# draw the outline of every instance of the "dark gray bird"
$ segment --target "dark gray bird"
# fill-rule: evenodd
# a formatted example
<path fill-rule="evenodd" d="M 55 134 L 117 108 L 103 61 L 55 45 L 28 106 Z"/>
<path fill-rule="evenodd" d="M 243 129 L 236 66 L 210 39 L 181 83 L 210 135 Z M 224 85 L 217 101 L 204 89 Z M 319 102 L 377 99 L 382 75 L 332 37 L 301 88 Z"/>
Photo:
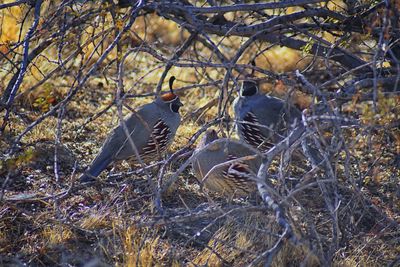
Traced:
<path fill-rule="evenodd" d="M 259 88 L 256 82 L 252 80 L 245 80 L 242 84 L 239 96 L 234 101 L 233 106 L 235 115 L 236 127 L 240 140 L 262 151 L 266 151 L 285 137 L 292 131 L 294 131 L 294 138 L 299 138 L 305 130 L 304 126 L 301 122 L 302 114 L 297 108 L 289 104 L 278 98 L 259 93 Z M 308 147 L 313 158 L 316 162 L 320 161 L 317 151 L 309 145 Z"/>
<path fill-rule="evenodd" d="M 235 100 L 233 104 L 237 131 L 241 140 L 249 144 L 254 147 L 264 150 L 271 148 L 276 143 L 280 141 L 288 129 L 293 128 L 299 125 L 301 121 L 301 112 L 296 108 L 287 104 L 282 100 L 277 98 L 265 95 L 259 93 L 259 89 L 257 84 L 255 81 L 247 80 L 242 83 L 240 94 Z"/>
<path fill-rule="evenodd" d="M 97 176 L 112 163 L 124 160 L 128 160 L 133 163 L 139 163 L 132 146 L 132 141 L 136 148 L 142 161 L 146 163 L 158 159 L 160 159 L 174 139 L 177 130 L 181 120 L 179 112 L 179 108 L 183 105 L 177 95 L 173 93 L 172 87 L 175 77 L 171 77 L 169 84 L 170 86 L 170 92 L 162 95 L 156 99 L 151 103 L 139 107 L 136 112 L 129 115 L 124 121 L 129 133 L 130 138 L 126 135 L 122 123 L 111 131 L 99 152 L 87 170 L 80 178 L 80 182 L 87 182 L 92 180 Z"/>
<path fill-rule="evenodd" d="M 211 191 L 217 192 L 229 196 L 243 197 L 248 196 L 257 189 L 256 182 L 250 178 L 256 176 L 261 162 L 261 155 L 257 150 L 245 144 L 230 139 L 224 138 L 219 139 L 215 130 L 207 130 L 196 149 L 194 159 L 192 164 L 194 172 L 198 181 Z M 234 160 L 238 159 L 229 164 L 217 166 L 219 164 Z M 245 159 L 239 160 L 244 157 Z"/>

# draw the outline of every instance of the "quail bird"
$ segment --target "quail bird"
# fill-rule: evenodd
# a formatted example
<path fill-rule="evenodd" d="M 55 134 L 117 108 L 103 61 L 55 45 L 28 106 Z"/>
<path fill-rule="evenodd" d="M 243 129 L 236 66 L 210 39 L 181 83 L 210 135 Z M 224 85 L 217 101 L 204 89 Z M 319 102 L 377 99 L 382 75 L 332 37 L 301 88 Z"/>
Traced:
<path fill-rule="evenodd" d="M 226 138 L 219 138 L 215 130 L 208 129 L 204 135 L 195 152 L 196 154 L 192 166 L 197 179 L 211 191 L 218 192 L 228 196 L 244 197 L 257 190 L 256 183 L 251 177 L 256 175 L 261 164 L 261 155 L 257 150 L 245 144 Z M 215 166 L 225 162 L 234 160 L 238 160 L 226 165 Z M 239 160 L 243 157 L 249 157 L 245 159 Z"/>
<path fill-rule="evenodd" d="M 141 106 L 136 111 L 125 118 L 124 122 L 131 137 L 127 136 L 122 123 L 112 130 L 105 141 L 100 151 L 84 174 L 80 178 L 80 182 L 88 182 L 92 180 L 97 176 L 112 163 L 124 160 L 128 160 L 132 163 L 139 163 L 132 145 L 132 141 L 137 150 L 141 160 L 146 163 L 159 158 L 166 152 L 167 148 L 172 142 L 180 123 L 180 118 L 179 109 L 183 105 L 177 95 L 173 93 L 172 87 L 175 77 L 172 76 L 169 81 L 170 92 L 160 96 L 151 103 Z"/>
<path fill-rule="evenodd" d="M 301 119 L 301 112 L 296 108 L 286 104 L 283 100 L 273 97 L 265 95 L 259 93 L 259 89 L 257 84 L 255 81 L 247 80 L 242 83 L 240 94 L 235 100 L 233 104 L 237 131 L 239 135 L 240 139 L 254 147 L 264 150 L 271 148 L 273 144 L 279 142 L 286 130 L 298 125 Z"/>
<path fill-rule="evenodd" d="M 304 131 L 304 126 L 301 122 L 302 113 L 295 107 L 286 103 L 282 100 L 278 98 L 259 93 L 259 88 L 256 82 L 252 80 L 245 80 L 242 84 L 239 96 L 234 101 L 233 106 L 235 115 L 236 129 L 241 140 L 250 145 L 262 151 L 268 150 L 275 144 L 282 140 L 287 135 L 286 132 L 295 131 L 294 137 L 299 138 Z M 318 162 L 320 161 L 317 150 L 310 146 L 307 147 L 314 161 Z"/>

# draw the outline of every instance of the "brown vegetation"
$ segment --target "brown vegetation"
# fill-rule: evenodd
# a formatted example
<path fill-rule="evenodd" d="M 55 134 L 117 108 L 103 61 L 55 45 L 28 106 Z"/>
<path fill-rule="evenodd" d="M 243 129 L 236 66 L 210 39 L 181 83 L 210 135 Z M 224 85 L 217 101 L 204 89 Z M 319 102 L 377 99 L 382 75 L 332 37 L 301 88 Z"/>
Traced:
<path fill-rule="evenodd" d="M 303 1 L 283 7 L 260 7 L 259 1 L 242 1 L 241 9 L 206 11 L 189 8 L 206 8 L 218 2 L 223 6 L 233 6 L 233 1 L 194 1 L 3 1 L 0 5 L 0 117 L 0 266 L 52 266 L 69 264 L 73 266 L 182 266 L 260 266 L 271 261 L 272 266 L 383 266 L 397 266 L 400 261 L 400 129 L 399 68 L 400 64 L 399 1 L 327 1 Z M 241 80 L 251 76 L 260 82 L 263 91 L 289 101 L 299 107 L 309 119 L 309 131 L 327 156 L 327 165 L 316 167 L 307 162 L 287 161 L 280 151 L 268 167 L 267 183 L 273 192 L 269 195 L 282 212 L 280 215 L 258 196 L 245 199 L 226 199 L 201 187 L 188 168 L 178 173 L 179 168 L 187 163 L 187 152 L 194 148 L 195 139 L 210 121 L 218 120 L 213 126 L 231 138 L 237 138 L 233 126 L 221 119 L 232 117 L 231 103 Z M 79 185 L 78 177 L 97 153 L 108 133 L 119 121 L 117 99 L 123 98 L 123 105 L 134 108 L 151 101 L 161 90 L 168 91 L 167 78 L 172 75 L 177 76 L 176 90 L 185 106 L 180 110 L 183 120 L 168 156 L 149 170 L 151 180 L 140 167 L 122 163 L 110 173 L 104 172 L 92 186 Z M 250 26 L 266 22 L 272 23 L 258 29 Z M 17 78 L 27 60 L 20 85 Z M 290 235 L 285 232 L 284 223 L 292 228 Z M 23 54 L 27 44 L 29 57 Z M 300 18 L 287 17 L 297 13 Z M 126 7 L 122 2 L 133 2 Z M 255 58 L 256 66 L 249 64 Z M 131 111 L 123 108 L 124 115 Z"/>

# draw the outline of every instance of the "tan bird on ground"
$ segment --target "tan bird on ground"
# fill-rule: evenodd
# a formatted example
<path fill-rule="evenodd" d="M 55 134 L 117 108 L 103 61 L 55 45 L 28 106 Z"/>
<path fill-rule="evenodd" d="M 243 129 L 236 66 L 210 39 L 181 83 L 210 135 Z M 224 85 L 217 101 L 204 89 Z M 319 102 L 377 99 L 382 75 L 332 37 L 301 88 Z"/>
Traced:
<path fill-rule="evenodd" d="M 211 129 L 206 131 L 195 152 L 196 153 L 192 165 L 197 179 L 209 190 L 231 196 L 240 197 L 244 197 L 248 196 L 257 189 L 256 182 L 254 181 L 261 163 L 261 155 L 259 151 L 246 144 L 226 138 L 218 138 L 217 132 Z M 227 164 L 222 164 L 229 161 L 232 161 Z"/>

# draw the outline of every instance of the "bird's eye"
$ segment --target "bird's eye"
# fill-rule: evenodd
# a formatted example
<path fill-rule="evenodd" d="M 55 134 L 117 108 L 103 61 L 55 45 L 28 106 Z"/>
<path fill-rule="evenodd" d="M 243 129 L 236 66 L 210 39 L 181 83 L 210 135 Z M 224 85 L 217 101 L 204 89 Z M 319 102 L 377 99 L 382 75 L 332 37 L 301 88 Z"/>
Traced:
<path fill-rule="evenodd" d="M 177 103 L 174 103 L 174 102 L 170 104 L 170 108 L 172 112 L 177 113 L 179 112 L 179 108 L 182 106 Z"/>

